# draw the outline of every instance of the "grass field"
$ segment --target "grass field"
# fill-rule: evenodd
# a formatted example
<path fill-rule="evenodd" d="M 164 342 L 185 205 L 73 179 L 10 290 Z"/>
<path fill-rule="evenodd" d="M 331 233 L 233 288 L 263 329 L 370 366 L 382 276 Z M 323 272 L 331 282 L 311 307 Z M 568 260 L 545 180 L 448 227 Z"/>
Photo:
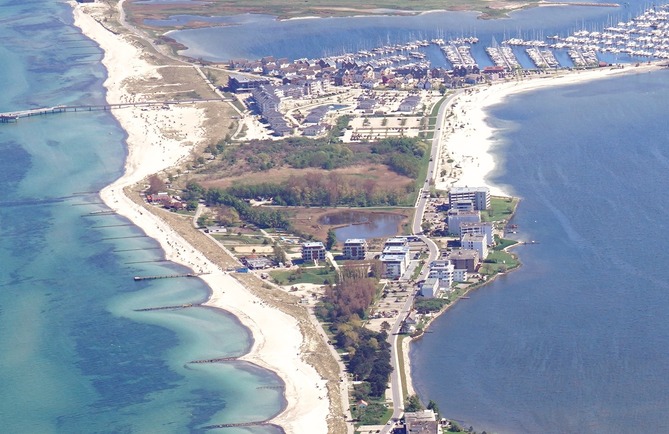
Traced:
<path fill-rule="evenodd" d="M 330 283 L 334 283 L 335 276 L 333 271 L 329 267 L 309 268 L 299 268 L 298 270 L 282 271 L 273 271 L 268 274 L 280 285 L 306 283 L 323 285 L 325 281 Z"/>
<path fill-rule="evenodd" d="M 511 216 L 512 216 L 519 201 L 519 198 L 491 197 L 491 209 L 487 212 L 482 212 L 481 217 L 483 221 L 508 221 Z"/>

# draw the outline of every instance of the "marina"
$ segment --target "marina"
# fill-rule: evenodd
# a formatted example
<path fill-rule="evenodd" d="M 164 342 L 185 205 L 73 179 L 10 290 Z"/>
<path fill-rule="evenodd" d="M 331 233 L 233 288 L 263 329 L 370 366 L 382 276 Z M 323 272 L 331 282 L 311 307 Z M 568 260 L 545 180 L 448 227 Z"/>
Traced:
<path fill-rule="evenodd" d="M 545 37 L 536 31 L 532 38 L 506 37 L 498 44 L 494 37 L 484 49 L 473 49 L 474 45 L 479 43 L 479 38 L 472 36 L 424 38 L 403 43 L 382 45 L 357 51 L 311 59 L 303 58 L 291 62 L 284 59 L 264 58 L 260 61 L 247 61 L 231 60 L 228 66 L 241 71 L 286 78 L 296 70 L 319 71 L 325 76 L 330 68 L 339 71 L 366 68 L 376 71 L 395 70 L 399 71 L 420 70 L 424 71 L 440 69 L 455 71 L 460 75 L 483 72 L 508 72 L 522 70 L 577 69 L 595 68 L 620 63 L 636 63 L 669 59 L 669 6 L 651 6 L 634 18 L 606 25 L 593 23 L 571 31 L 566 35 L 556 34 Z M 286 64 L 286 68 L 279 67 L 267 68 L 267 64 L 273 65 Z M 481 58 L 482 51 L 486 58 Z M 492 63 L 495 67 L 487 67 Z"/>

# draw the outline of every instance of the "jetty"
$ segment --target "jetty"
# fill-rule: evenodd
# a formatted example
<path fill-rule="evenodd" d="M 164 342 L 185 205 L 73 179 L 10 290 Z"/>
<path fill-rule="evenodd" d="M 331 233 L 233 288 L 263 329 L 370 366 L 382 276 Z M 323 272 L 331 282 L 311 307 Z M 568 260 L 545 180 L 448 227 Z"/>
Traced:
<path fill-rule="evenodd" d="M 139 312 L 157 311 L 162 310 L 167 310 L 182 309 L 201 306 L 201 304 L 195 304 L 190 303 L 186 304 L 170 306 L 166 306 L 156 307 L 146 308 L 134 309 L 134 311 Z"/>
<path fill-rule="evenodd" d="M 237 356 L 231 356 L 229 357 L 225 357 L 208 359 L 200 360 L 196 360 L 188 362 L 190 364 L 202 364 L 215 363 L 233 361 L 237 360 L 240 358 Z"/>
<path fill-rule="evenodd" d="M 45 107 L 9 112 L 0 113 L 0 123 L 14 123 L 23 118 L 70 112 L 111 111 L 109 110 L 133 107 L 156 107 L 165 109 L 169 109 L 171 105 L 190 104 L 203 102 L 222 101 L 229 101 L 225 99 L 215 98 L 208 98 L 206 99 L 172 100 L 164 101 L 152 101 L 95 105 L 61 105 L 50 107 Z"/>
<path fill-rule="evenodd" d="M 150 280 L 161 279 L 170 278 L 193 277 L 197 277 L 200 275 L 193 273 L 189 273 L 185 274 L 176 274 L 166 275 L 144 276 L 135 276 L 134 279 L 136 281 Z"/>
<path fill-rule="evenodd" d="M 258 421 L 256 422 L 252 422 L 230 423 L 226 423 L 206 426 L 201 428 L 205 430 L 221 428 L 240 427 L 262 426 L 267 425 L 273 425 L 266 421 Z"/>

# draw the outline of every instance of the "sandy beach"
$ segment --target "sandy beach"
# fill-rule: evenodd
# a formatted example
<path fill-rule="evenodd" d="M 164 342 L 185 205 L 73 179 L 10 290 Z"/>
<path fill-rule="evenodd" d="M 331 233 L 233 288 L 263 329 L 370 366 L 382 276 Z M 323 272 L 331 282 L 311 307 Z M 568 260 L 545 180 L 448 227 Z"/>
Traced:
<path fill-rule="evenodd" d="M 252 349 L 243 359 L 276 372 L 284 382 L 287 405 L 283 412 L 269 422 L 279 425 L 288 433 L 326 433 L 329 410 L 329 402 L 324 381 L 312 366 L 306 363 L 301 352 L 304 340 L 295 318 L 269 306 L 246 289 L 242 284 L 206 258 L 177 233 L 160 217 L 148 212 L 125 195 L 123 189 L 135 184 L 148 176 L 179 164 L 204 138 L 203 124 L 205 120 L 204 110 L 194 105 L 179 105 L 162 108 L 127 108 L 114 110 L 113 114 L 127 133 L 128 153 L 124 175 L 100 193 L 105 203 L 119 214 L 128 218 L 149 236 L 159 241 L 165 252 L 166 259 L 188 266 L 196 273 L 203 273 L 202 278 L 213 290 L 207 304 L 230 312 L 252 331 L 254 339 Z M 160 79 L 160 68 L 144 60 L 142 51 L 126 37 L 112 33 L 90 15 L 105 5 L 72 3 L 76 25 L 90 38 L 98 43 L 104 52 L 103 63 L 109 74 L 104 84 L 107 89 L 107 102 L 112 103 L 144 100 L 141 94 L 130 95 L 127 85 L 138 77 Z"/>
<path fill-rule="evenodd" d="M 639 74 L 662 68 L 657 64 L 644 64 L 637 66 L 627 64 L 622 67 L 607 67 L 583 71 L 565 72 L 549 75 L 540 75 L 518 81 L 512 81 L 496 83 L 489 86 L 483 85 L 472 88 L 470 92 L 462 92 L 450 102 L 453 115 L 449 117 L 441 129 L 442 138 L 439 153 L 437 175 L 445 170 L 445 177 L 438 176 L 435 183 L 436 189 L 446 190 L 453 186 L 467 186 L 471 187 L 488 186 L 494 196 L 514 196 L 509 186 L 493 184 L 489 178 L 498 169 L 503 157 L 495 150 L 503 143 L 495 137 L 496 132 L 487 122 L 487 112 L 490 107 L 503 103 L 508 97 L 525 92 L 552 87 L 569 85 L 626 74 Z"/>

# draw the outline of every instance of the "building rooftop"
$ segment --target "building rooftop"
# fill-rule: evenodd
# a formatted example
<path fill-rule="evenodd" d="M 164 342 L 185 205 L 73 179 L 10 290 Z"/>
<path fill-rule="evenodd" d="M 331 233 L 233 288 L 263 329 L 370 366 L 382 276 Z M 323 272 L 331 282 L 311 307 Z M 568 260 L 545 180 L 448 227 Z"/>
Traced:
<path fill-rule="evenodd" d="M 345 244 L 362 244 L 366 242 L 366 240 L 361 238 L 356 238 L 352 239 L 347 239 L 345 240 Z"/>
<path fill-rule="evenodd" d="M 451 260 L 466 259 L 474 259 L 478 258 L 478 253 L 476 250 L 466 249 L 457 249 L 447 253 L 447 258 Z"/>
<path fill-rule="evenodd" d="M 449 194 L 460 194 L 464 193 L 485 192 L 489 192 L 489 188 L 487 187 L 453 187 L 449 190 Z"/>
<path fill-rule="evenodd" d="M 480 216 L 480 211 L 476 210 L 465 210 L 455 209 L 451 209 L 447 212 L 449 216 Z"/>
<path fill-rule="evenodd" d="M 404 237 L 391 237 L 393 238 L 388 238 L 385 243 L 386 244 L 402 244 L 407 243 L 407 239 Z"/>
<path fill-rule="evenodd" d="M 381 255 L 380 260 L 382 262 L 400 262 L 405 260 L 405 255 L 401 254 L 387 253 L 385 253 Z"/>
<path fill-rule="evenodd" d="M 404 246 L 404 245 L 400 246 L 392 245 L 390 246 L 385 246 L 383 250 L 384 255 L 385 254 L 392 254 L 405 255 L 410 250 L 408 246 Z"/>
<path fill-rule="evenodd" d="M 476 227 L 492 226 L 494 224 L 491 222 L 462 222 L 460 225 L 461 228 Z"/>
<path fill-rule="evenodd" d="M 322 242 L 306 242 L 301 245 L 305 248 L 320 248 L 320 247 L 324 248 L 324 246 Z"/>
<path fill-rule="evenodd" d="M 484 234 L 478 234 L 468 233 L 462 236 L 462 241 L 477 241 L 482 242 L 486 241 L 486 235 Z"/>

